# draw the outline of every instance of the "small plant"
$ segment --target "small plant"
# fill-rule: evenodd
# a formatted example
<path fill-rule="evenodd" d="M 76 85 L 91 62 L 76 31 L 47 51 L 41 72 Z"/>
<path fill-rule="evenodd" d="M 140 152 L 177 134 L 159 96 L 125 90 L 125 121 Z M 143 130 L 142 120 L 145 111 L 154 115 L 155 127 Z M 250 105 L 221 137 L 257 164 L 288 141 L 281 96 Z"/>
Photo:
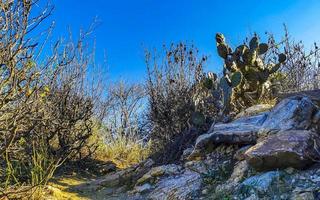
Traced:
<path fill-rule="evenodd" d="M 31 191 L 30 189 L 32 199 L 42 199 L 40 198 L 44 196 L 43 195 L 45 187 L 48 183 L 48 182 L 52 177 L 55 171 L 59 165 L 61 160 L 56 160 L 50 157 L 44 144 L 42 140 L 39 141 L 40 144 L 35 144 L 35 142 L 33 142 L 32 146 L 33 156 L 32 154 L 31 171 Z"/>
<path fill-rule="evenodd" d="M 101 152 L 99 158 L 101 160 L 111 161 L 116 164 L 118 168 L 126 168 L 138 163 L 142 161 L 148 157 L 150 153 L 152 143 L 151 141 L 147 142 L 142 141 L 138 136 L 129 137 L 123 136 L 118 134 L 116 137 L 109 135 L 106 144 L 100 147 L 99 151 L 97 153 Z"/>

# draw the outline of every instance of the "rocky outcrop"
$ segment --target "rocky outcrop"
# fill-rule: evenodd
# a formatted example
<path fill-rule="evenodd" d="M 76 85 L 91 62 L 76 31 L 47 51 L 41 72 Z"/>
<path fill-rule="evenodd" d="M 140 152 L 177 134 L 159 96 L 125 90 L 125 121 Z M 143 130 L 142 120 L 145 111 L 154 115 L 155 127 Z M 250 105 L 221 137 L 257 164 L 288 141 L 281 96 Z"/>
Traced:
<path fill-rule="evenodd" d="M 244 199 L 248 200 L 265 199 L 320 199 L 320 175 L 320 166 L 314 167 L 320 159 L 320 110 L 317 101 L 304 95 L 289 97 L 283 100 L 272 109 L 268 106 L 264 105 L 255 106 L 238 115 L 235 120 L 229 123 L 214 124 L 208 132 L 198 137 L 193 148 L 182 147 L 184 151 L 181 157 L 177 159 L 176 164 L 171 164 L 154 167 L 150 160 L 133 167 L 110 174 L 92 183 L 104 187 L 122 188 L 127 185 L 124 190 L 120 190 L 119 195 L 131 200 L 150 199 L 159 200 L 165 199 L 169 200 L 190 199 Z"/>
<path fill-rule="evenodd" d="M 312 102 L 312 100 L 307 97 L 295 96 L 285 99 L 275 106 L 269 114 L 267 118 L 264 122 L 260 129 L 260 133 L 277 132 L 281 130 L 290 130 L 294 129 L 297 130 L 301 130 L 314 129 L 315 124 L 311 121 L 313 121 L 313 117 L 318 110 L 317 106 Z"/>
<path fill-rule="evenodd" d="M 233 171 L 228 179 L 222 184 L 218 185 L 215 189 L 215 193 L 226 193 L 226 192 L 230 193 L 235 190 L 235 189 L 247 175 L 248 173 L 248 169 L 249 167 L 246 161 L 240 161 L 234 165 Z"/>
<path fill-rule="evenodd" d="M 234 191 L 229 195 L 236 199 L 277 199 L 300 200 L 315 200 L 320 199 L 320 183 L 319 168 L 320 166 L 316 165 L 307 170 L 292 170 L 290 168 L 283 170 L 271 171 L 262 173 L 249 177 L 242 181 Z"/>
<path fill-rule="evenodd" d="M 202 180 L 200 174 L 197 173 L 189 170 L 186 170 L 185 172 L 179 175 L 175 176 L 168 177 L 164 179 L 161 179 L 154 187 L 154 188 L 151 193 L 147 195 L 147 199 L 158 200 L 190 200 L 195 199 L 200 191 L 201 187 Z"/>
<path fill-rule="evenodd" d="M 206 171 L 202 164 L 208 161 L 208 155 L 217 151 L 220 146 L 241 146 L 233 152 L 232 162 L 236 161 L 228 179 L 220 182 L 214 178 L 213 190 L 211 187 L 203 189 L 204 199 L 213 197 L 217 199 L 229 198 L 240 199 L 260 199 L 266 197 L 272 199 L 274 198 L 279 199 L 315 199 L 320 197 L 315 191 L 319 188 L 320 182 L 320 178 L 309 183 L 308 173 L 297 173 L 294 175 L 288 172 L 293 170 L 287 170 L 281 171 L 282 168 L 303 170 L 316 163 L 320 160 L 320 139 L 318 134 L 320 133 L 320 115 L 319 102 L 304 95 L 297 95 L 283 100 L 272 109 L 251 117 L 249 112 L 242 112 L 234 122 L 213 125 L 207 133 L 202 135 L 197 139 L 193 150 L 188 160 L 193 160 L 186 163 L 185 166 L 196 168 L 203 172 Z M 251 176 L 258 171 L 266 171 L 268 172 Z M 302 183 L 307 186 L 300 189 Z M 251 108 L 253 114 L 256 108 Z M 215 173 L 214 177 L 220 176 Z M 276 169 L 280 171 L 269 171 Z"/>
<path fill-rule="evenodd" d="M 141 185 L 147 182 L 152 183 L 154 183 L 155 182 L 157 178 L 164 176 L 176 175 L 179 174 L 182 168 L 181 166 L 173 164 L 168 164 L 170 165 L 165 165 L 152 168 L 150 171 L 145 174 L 139 179 L 137 180 L 136 185 Z"/>
<path fill-rule="evenodd" d="M 131 193 L 132 193 L 137 197 L 144 197 L 141 199 L 151 199 L 156 200 L 173 199 L 177 200 L 192 199 L 198 194 L 201 187 L 202 180 L 200 174 L 196 172 L 192 171 L 188 169 L 183 169 L 180 165 L 170 164 L 153 168 L 138 180 L 134 189 Z"/>
<path fill-rule="evenodd" d="M 317 90 L 312 90 L 304 91 L 289 93 L 279 93 L 277 96 L 277 98 L 278 102 L 283 101 L 281 100 L 285 99 L 298 96 L 301 97 L 306 97 L 313 101 L 313 103 L 320 107 L 320 89 L 315 89 Z"/>
<path fill-rule="evenodd" d="M 253 116 L 263 112 L 271 111 L 270 110 L 275 106 L 271 104 L 257 104 L 259 105 L 255 105 L 246 109 L 235 116 L 235 119 L 243 118 L 244 117 Z"/>
<path fill-rule="evenodd" d="M 311 130 L 315 132 L 319 131 L 319 122 L 320 118 L 318 113 L 320 112 L 318 107 L 314 104 L 312 100 L 304 96 L 294 96 L 282 101 L 269 112 L 264 112 L 254 116 L 249 116 L 240 118 L 230 123 L 213 125 L 207 133 L 202 135 L 197 138 L 194 149 L 190 156 L 189 156 L 191 160 L 199 157 L 204 152 L 212 150 L 212 147 L 222 144 L 232 144 L 243 145 L 254 144 L 259 140 L 257 139 L 266 137 L 272 133 L 276 133 L 283 130 Z M 256 110 L 253 108 L 249 108 L 249 109 Z"/>
<path fill-rule="evenodd" d="M 257 140 L 257 135 L 263 122 L 264 122 L 268 114 L 261 114 L 254 116 L 241 118 L 230 123 L 226 124 L 218 124 L 210 128 L 209 132 L 198 137 L 196 141 L 194 149 L 190 156 L 189 156 L 191 160 L 197 157 L 203 153 L 209 150 L 213 147 L 222 144 L 237 144 L 242 145 L 251 144 L 255 144 Z"/>
<path fill-rule="evenodd" d="M 126 185 L 131 185 L 133 184 L 146 173 L 151 169 L 154 164 L 154 160 L 148 159 L 140 164 L 126 169 L 111 173 L 91 183 L 93 187 L 99 186 L 100 187 L 116 187 Z"/>
<path fill-rule="evenodd" d="M 248 149 L 252 147 L 252 145 L 247 145 L 245 146 L 244 146 L 237 150 L 234 155 L 234 159 L 239 160 L 237 161 L 241 161 L 245 160 L 245 153 Z"/>
<path fill-rule="evenodd" d="M 277 187 L 275 185 L 278 180 L 281 179 L 282 173 L 278 171 L 270 171 L 268 172 L 250 177 L 243 181 L 240 186 L 241 190 L 254 190 L 258 192 L 259 193 L 266 193 L 273 186 Z"/>
<path fill-rule="evenodd" d="M 279 168 L 293 167 L 298 169 L 302 169 L 308 166 L 316 161 L 320 159 L 320 140 L 319 136 L 314 133 L 310 131 L 304 130 L 291 130 L 287 131 L 283 131 L 279 132 L 275 135 L 269 137 L 265 140 L 252 147 L 245 152 L 245 158 L 249 164 L 257 170 L 271 170 Z"/>

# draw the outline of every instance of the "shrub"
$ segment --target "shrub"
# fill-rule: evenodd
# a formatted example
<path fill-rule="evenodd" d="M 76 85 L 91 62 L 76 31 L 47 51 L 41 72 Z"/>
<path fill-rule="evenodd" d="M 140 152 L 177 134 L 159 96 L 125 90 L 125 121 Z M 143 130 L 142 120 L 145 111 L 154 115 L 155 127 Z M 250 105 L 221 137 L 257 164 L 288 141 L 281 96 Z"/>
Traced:
<path fill-rule="evenodd" d="M 1 196 L 11 197 L 15 195 L 31 192 L 33 194 L 38 193 L 51 177 L 57 167 L 61 165 L 65 160 L 74 159 L 82 159 L 80 152 L 87 144 L 96 120 L 100 121 L 103 117 L 104 109 L 106 105 L 101 97 L 103 90 L 100 83 L 88 77 L 88 68 L 92 66 L 92 52 L 85 41 L 91 29 L 87 32 L 82 32 L 77 42 L 70 41 L 66 43 L 59 41 L 54 45 L 53 54 L 46 60 L 42 62 L 37 60 L 41 54 L 43 38 L 35 37 L 32 31 L 37 30 L 38 25 L 51 14 L 52 7 L 45 8 L 39 16 L 31 12 L 36 2 L 29 0 L 17 0 L 15 1 L 6 1 L 1 3 L 0 15 L 5 19 L 0 21 L 1 32 L 0 43 L 0 147 L 0 188 Z M 45 32 L 40 34 L 47 36 Z"/>
<path fill-rule="evenodd" d="M 47 79 L 47 84 L 49 88 L 49 92 L 46 98 L 45 109 L 47 121 L 46 119 L 43 124 L 37 126 L 39 132 L 46 132 L 46 141 L 51 154 L 59 158 L 63 158 L 75 160 L 83 158 L 80 152 L 82 148 L 84 148 L 87 143 L 88 138 L 92 135 L 92 131 L 95 125 L 94 120 L 101 121 L 104 116 L 98 117 L 95 111 L 97 104 L 102 100 L 99 85 L 100 84 L 93 81 L 90 84 L 88 72 L 89 68 L 93 66 L 91 54 L 88 50 L 84 50 L 85 33 L 80 35 L 80 40 L 76 42 L 70 41 L 60 50 L 64 53 L 56 55 L 57 59 L 51 65 L 56 65 L 62 62 L 52 78 Z"/>
<path fill-rule="evenodd" d="M 121 81 L 110 87 L 109 94 L 111 101 L 111 105 L 108 109 L 106 117 L 102 126 L 101 133 L 104 137 L 104 144 L 100 149 L 99 158 L 105 160 L 110 160 L 117 164 L 118 167 L 123 168 L 130 166 L 139 162 L 148 157 L 151 145 L 151 141 L 144 136 L 145 129 L 143 119 L 145 99 L 145 92 L 143 87 L 138 84 L 126 84 L 122 81 Z"/>
<path fill-rule="evenodd" d="M 279 85 L 283 86 L 281 87 L 282 92 L 296 92 L 306 90 L 320 89 L 320 65 L 319 48 L 316 43 L 309 49 L 305 47 L 302 41 L 295 41 L 290 34 L 286 26 L 284 24 L 284 35 L 282 40 L 280 43 L 276 43 L 273 35 L 268 32 L 269 41 L 269 45 L 273 47 L 269 53 L 269 56 L 265 58 L 271 60 L 279 53 L 279 49 L 284 49 L 284 52 L 287 58 L 286 62 L 281 69 L 281 72 L 274 77 L 279 80 Z"/>
<path fill-rule="evenodd" d="M 200 130 L 212 122 L 219 109 L 215 107 L 213 102 L 202 105 L 208 95 L 197 95 L 204 90 L 199 90 L 200 82 L 206 77 L 203 68 L 207 59 L 207 56 L 199 56 L 197 48 L 193 45 L 189 45 L 182 43 L 177 44 L 173 44 L 168 47 L 164 46 L 163 55 L 159 56 L 155 53 L 146 52 L 147 80 L 146 87 L 148 98 L 149 109 L 147 116 L 151 129 L 151 138 L 153 142 L 153 151 L 165 153 L 174 151 L 169 148 L 179 148 L 172 146 L 174 143 L 174 138 L 178 139 L 179 134 L 189 137 L 182 132 L 187 133 L 189 128 L 193 126 L 191 120 L 193 114 L 200 111 L 201 115 L 204 115 L 205 121 L 204 127 L 200 127 Z M 173 160 L 173 157 L 156 154 L 155 158 L 166 157 L 167 161 Z M 183 153 L 178 150 L 177 155 Z M 197 102 L 202 102 L 196 107 Z"/>

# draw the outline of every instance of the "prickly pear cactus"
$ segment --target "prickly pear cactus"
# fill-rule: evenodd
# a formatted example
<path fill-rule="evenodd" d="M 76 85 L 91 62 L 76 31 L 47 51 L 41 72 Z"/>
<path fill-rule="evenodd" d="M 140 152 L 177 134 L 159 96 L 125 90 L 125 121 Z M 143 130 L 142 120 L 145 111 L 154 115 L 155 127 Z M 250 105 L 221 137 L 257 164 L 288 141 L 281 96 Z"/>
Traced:
<path fill-rule="evenodd" d="M 270 79 L 271 75 L 278 71 L 281 66 L 286 60 L 285 54 L 279 54 L 278 63 L 274 64 L 265 64 L 260 56 L 264 55 L 268 51 L 269 47 L 267 43 L 260 43 L 257 36 L 252 37 L 248 44 L 244 44 L 239 46 L 233 51 L 231 47 L 226 43 L 225 38 L 222 33 L 216 33 L 216 42 L 218 54 L 224 61 L 223 76 L 220 82 L 220 86 L 223 90 L 224 102 L 227 111 L 233 110 L 238 111 L 255 104 L 260 99 L 268 93 L 268 85 L 270 85 Z"/>
<path fill-rule="evenodd" d="M 197 84 L 196 83 L 195 90 L 196 90 L 193 97 L 194 107 L 195 105 L 195 111 L 192 115 L 191 117 L 191 121 L 194 126 L 201 126 L 207 123 L 211 125 L 212 121 L 221 111 L 223 107 L 221 90 L 219 87 L 219 83 L 217 75 L 211 72 L 209 72 L 201 78 Z"/>

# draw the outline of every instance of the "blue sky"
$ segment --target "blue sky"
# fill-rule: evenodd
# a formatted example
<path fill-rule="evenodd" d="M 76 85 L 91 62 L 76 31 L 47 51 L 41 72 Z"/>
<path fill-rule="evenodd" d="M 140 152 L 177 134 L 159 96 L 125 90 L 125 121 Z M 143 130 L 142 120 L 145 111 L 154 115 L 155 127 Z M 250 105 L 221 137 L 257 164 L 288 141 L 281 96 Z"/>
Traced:
<path fill-rule="evenodd" d="M 307 46 L 311 46 L 314 41 L 320 41 L 320 1 L 316 0 L 244 0 L 232 0 L 226 1 L 218 0 L 123 0 L 52 0 L 56 10 L 49 20 L 55 20 L 56 26 L 53 36 L 57 37 L 67 35 L 67 27 L 70 26 L 75 34 L 81 28 L 87 28 L 96 16 L 102 22 L 93 35 L 96 41 L 96 61 L 102 63 L 106 51 L 110 77 L 115 79 L 120 77 L 127 80 L 136 81 L 143 80 L 145 74 L 144 55 L 143 57 L 144 48 L 161 48 L 162 44 L 183 41 L 193 42 L 199 49 L 201 53 L 209 55 L 208 70 L 219 72 L 223 63 L 217 56 L 214 38 L 216 32 L 224 33 L 231 45 L 237 45 L 247 36 L 255 32 L 263 35 L 265 31 L 273 32 L 279 39 L 283 32 L 282 24 L 286 23 L 291 33 L 295 39 L 304 41 Z"/>

